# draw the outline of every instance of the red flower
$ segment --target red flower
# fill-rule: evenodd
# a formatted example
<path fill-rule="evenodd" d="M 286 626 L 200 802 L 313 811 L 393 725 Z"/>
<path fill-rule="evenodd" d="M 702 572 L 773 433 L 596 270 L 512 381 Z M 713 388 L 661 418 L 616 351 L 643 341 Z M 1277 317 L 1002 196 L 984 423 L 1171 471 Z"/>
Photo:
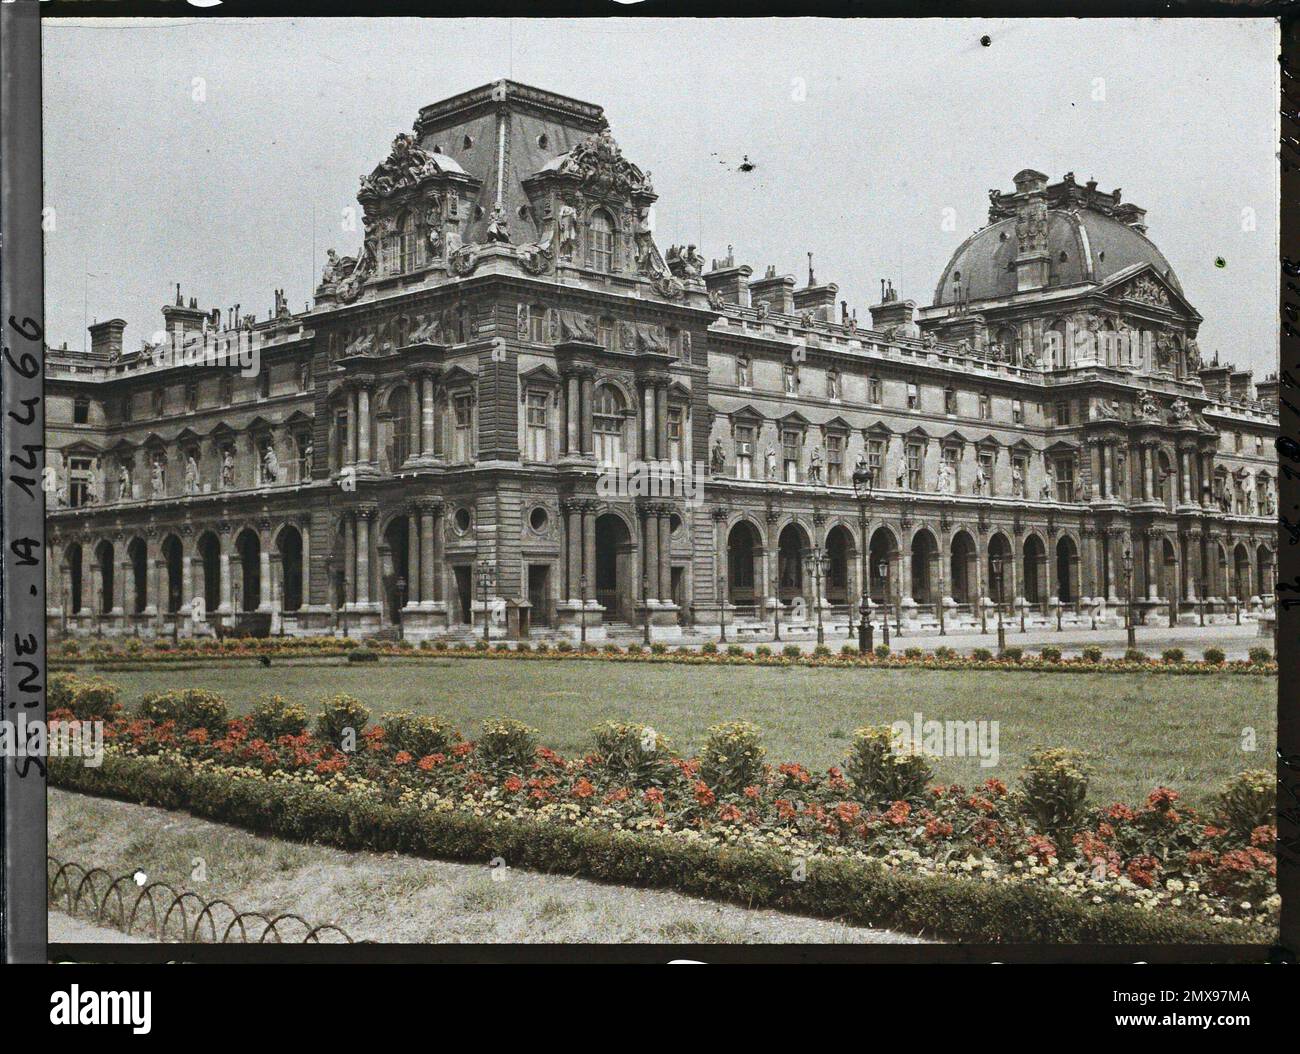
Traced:
<path fill-rule="evenodd" d="M 1250 837 L 1251 846 L 1264 850 L 1273 850 L 1277 840 L 1277 828 L 1273 825 L 1260 825 L 1253 830 Z"/>
<path fill-rule="evenodd" d="M 1029 851 L 1039 864 L 1045 863 L 1047 859 L 1057 857 L 1057 850 L 1055 845 L 1049 838 L 1039 835 L 1031 835 L 1028 840 Z"/>
<path fill-rule="evenodd" d="M 1113 803 L 1106 811 L 1106 816 L 1111 820 L 1115 822 L 1132 822 L 1136 817 L 1136 813 L 1128 806 L 1121 803 Z"/>
<path fill-rule="evenodd" d="M 848 802 L 841 802 L 835 808 L 835 812 L 840 822 L 847 826 L 852 825 L 858 818 L 861 812 L 861 806 L 856 803 Z"/>
<path fill-rule="evenodd" d="M 435 753 L 421 758 L 417 764 L 422 771 L 429 771 L 433 768 L 444 763 L 446 759 L 445 755 L 441 753 Z"/>
<path fill-rule="evenodd" d="M 744 787 L 744 795 L 751 799 L 758 799 L 760 795 L 759 789 L 755 786 L 751 786 Z"/>
<path fill-rule="evenodd" d="M 1147 801 L 1148 807 L 1161 811 L 1167 811 L 1180 796 L 1176 791 L 1165 787 L 1158 787 L 1149 794 Z"/>
<path fill-rule="evenodd" d="M 407 764 L 413 760 L 413 755 L 403 749 L 394 756 L 394 764 L 398 766 L 402 766 Z"/>
<path fill-rule="evenodd" d="M 595 789 L 593 785 L 584 777 L 580 777 L 574 785 L 572 789 L 573 796 L 582 799 L 588 798 L 594 793 Z"/>
<path fill-rule="evenodd" d="M 659 804 L 663 802 L 664 798 L 664 794 L 662 790 L 655 787 L 650 787 L 644 793 L 644 797 L 646 801 L 655 804 Z"/>
<path fill-rule="evenodd" d="M 734 805 L 730 804 L 723 804 L 719 810 L 719 818 L 724 822 L 737 822 L 741 820 L 743 815 L 739 809 Z"/>
<path fill-rule="evenodd" d="M 796 811 L 793 805 L 789 801 L 782 799 L 777 799 L 774 804 L 780 819 L 784 821 L 792 820 L 796 815 Z"/>
<path fill-rule="evenodd" d="M 952 824 L 934 817 L 925 825 L 925 834 L 927 839 L 932 841 L 941 838 L 949 837 L 953 832 Z"/>
<path fill-rule="evenodd" d="M 989 778 L 984 785 L 989 792 L 998 797 L 1006 796 L 1007 792 L 1007 785 L 1002 780 L 995 778 Z"/>
<path fill-rule="evenodd" d="M 1159 863 L 1154 857 L 1147 855 L 1142 855 L 1133 858 L 1129 863 L 1126 870 L 1129 878 L 1135 883 L 1146 888 L 1151 888 L 1154 884 L 1156 874 L 1159 870 Z"/>
<path fill-rule="evenodd" d="M 694 794 L 697 801 L 700 805 L 706 807 L 712 805 L 716 799 L 715 795 L 703 781 L 697 781 L 694 786 Z"/>
<path fill-rule="evenodd" d="M 901 826 L 906 823 L 911 811 L 911 807 L 907 802 L 901 801 L 895 801 L 885 813 L 884 818 L 890 823 L 896 826 Z"/>
<path fill-rule="evenodd" d="M 523 788 L 524 784 L 522 779 L 516 775 L 511 775 L 506 780 L 504 784 L 505 790 L 510 793 L 516 793 Z"/>

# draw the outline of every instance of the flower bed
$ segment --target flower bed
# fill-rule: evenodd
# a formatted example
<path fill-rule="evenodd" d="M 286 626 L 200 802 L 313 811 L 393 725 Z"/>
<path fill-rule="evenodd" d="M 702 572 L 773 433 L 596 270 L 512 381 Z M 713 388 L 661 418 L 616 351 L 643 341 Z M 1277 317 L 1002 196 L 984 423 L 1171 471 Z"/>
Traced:
<path fill-rule="evenodd" d="M 105 765 L 88 769 L 73 759 L 51 759 L 51 780 L 74 789 L 174 807 L 292 838 L 318 839 L 351 848 L 400 849 L 462 859 L 506 858 L 507 863 L 634 883 L 662 884 L 694 893 L 848 919 L 864 924 L 919 928 L 964 940 L 1149 942 L 1176 941 L 1267 942 L 1274 939 L 1278 907 L 1270 777 L 1243 773 L 1225 793 L 1223 817 L 1202 817 L 1160 787 L 1141 805 L 1086 806 L 1086 766 L 1064 750 L 1036 754 L 1015 791 L 993 778 L 975 788 L 930 785 L 924 759 L 890 750 L 889 730 L 859 729 L 845 767 L 814 773 L 796 763 L 768 764 L 754 727 L 741 723 L 717 726 L 697 758 L 682 757 L 660 736 L 640 726 L 606 725 L 594 731 L 592 752 L 570 759 L 539 745 L 534 730 L 510 720 L 489 721 L 473 741 L 436 719 L 397 714 L 367 729 L 365 706 L 344 696 L 328 701 L 315 728 L 269 738 L 258 735 L 286 717 L 284 701 L 214 729 L 211 699 L 188 703 L 178 692 L 167 721 L 118 715 L 107 725 Z M 78 709 L 75 689 L 62 716 L 70 719 Z"/>
<path fill-rule="evenodd" d="M 863 668 L 1078 673 L 1159 673 L 1175 675 L 1277 675 L 1277 663 L 1267 648 L 1254 648 L 1250 660 L 1226 660 L 1220 648 L 1206 648 L 1204 659 L 1186 659 L 1179 649 L 1168 649 L 1164 657 L 1146 656 L 1139 652 L 1113 659 L 1102 658 L 1100 648 L 1088 648 L 1081 657 L 1062 657 L 1059 648 L 1044 645 L 1038 655 L 1025 654 L 1021 648 L 1009 648 L 1002 655 L 976 648 L 970 656 L 960 656 L 942 645 L 929 654 L 914 646 L 899 654 L 881 646 L 864 656 L 852 645 L 845 645 L 837 655 L 824 647 L 811 655 L 790 644 L 775 655 L 770 645 L 758 645 L 751 651 L 734 644 L 722 652 L 710 643 L 672 648 L 659 642 L 648 649 L 638 644 L 573 645 L 567 642 L 487 646 L 482 640 L 472 645 L 447 642 L 358 641 L 331 637 L 311 638 L 243 638 L 181 642 L 175 646 L 165 641 L 121 648 L 99 641 L 84 649 L 76 641 L 73 648 L 56 647 L 51 664 L 53 668 L 103 667 L 146 668 L 145 664 L 189 664 L 200 660 L 333 658 L 377 660 L 383 658 L 425 659 L 454 657 L 516 661 L 590 660 L 620 662 L 663 662 L 698 665 L 806 666 L 853 669 Z"/>

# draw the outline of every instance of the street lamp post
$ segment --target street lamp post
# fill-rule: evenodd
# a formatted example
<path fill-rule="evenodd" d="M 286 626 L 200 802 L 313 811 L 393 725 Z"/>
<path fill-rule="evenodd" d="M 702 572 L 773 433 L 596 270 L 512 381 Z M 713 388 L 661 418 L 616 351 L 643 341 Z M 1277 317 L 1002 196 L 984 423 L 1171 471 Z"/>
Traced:
<path fill-rule="evenodd" d="M 817 642 L 820 646 L 825 643 L 822 604 L 822 596 L 821 583 L 830 557 L 819 547 L 815 546 L 805 553 L 805 564 L 814 578 L 815 590 L 815 599 L 817 607 Z"/>
<path fill-rule="evenodd" d="M 490 640 L 490 619 L 489 604 L 491 592 L 495 582 L 495 566 L 491 561 L 481 560 L 478 564 L 478 581 L 482 594 L 484 626 L 483 631 L 483 638 L 485 643 Z M 399 589 L 404 588 L 404 583 L 399 579 Z"/>
<path fill-rule="evenodd" d="M 1200 585 L 1198 600 L 1199 625 L 1204 628 L 1205 622 L 1206 584 L 1206 579 L 1202 574 Z"/>
<path fill-rule="evenodd" d="M 726 609 L 725 576 L 719 574 L 718 579 L 719 613 L 720 615 L 720 642 L 725 644 L 727 640 L 726 633 Z"/>
<path fill-rule="evenodd" d="M 1005 602 L 1005 588 L 1003 572 L 1004 560 L 1001 556 L 990 557 L 990 568 L 997 581 L 997 593 L 998 597 L 997 612 L 997 631 L 999 652 L 1005 651 L 1006 643 L 1002 609 Z"/>
<path fill-rule="evenodd" d="M 1133 556 L 1131 550 L 1125 548 L 1122 559 L 1125 571 L 1127 586 L 1126 626 L 1127 648 L 1136 649 L 1135 627 L 1133 617 Z"/>
<path fill-rule="evenodd" d="M 898 568 L 898 576 L 897 589 L 895 595 L 895 612 L 896 616 L 895 627 L 895 636 L 900 638 L 903 634 L 901 624 L 901 602 L 903 594 L 902 569 L 901 550 L 896 554 L 896 560 Z"/>
<path fill-rule="evenodd" d="M 887 557 L 880 561 L 876 568 L 883 585 L 883 594 L 882 599 L 884 610 L 882 618 L 882 640 L 885 647 L 889 647 L 890 639 L 890 631 L 888 615 L 889 611 L 889 562 Z"/>
<path fill-rule="evenodd" d="M 859 609 L 858 642 L 859 653 L 865 655 L 872 650 L 872 626 L 870 620 L 869 577 L 869 555 L 867 533 L 867 504 L 870 498 L 873 484 L 873 474 L 864 459 L 860 458 L 853 473 L 852 480 L 854 492 L 859 502 L 859 537 L 862 591 Z"/>
<path fill-rule="evenodd" d="M 649 573 L 643 573 L 642 596 L 644 612 L 644 642 L 648 647 L 651 643 L 651 622 L 650 609 L 648 601 L 650 582 Z"/>
<path fill-rule="evenodd" d="M 586 640 L 586 610 L 588 579 L 586 574 L 581 574 L 579 586 L 580 596 L 580 643 L 585 646 Z"/>
<path fill-rule="evenodd" d="M 395 583 L 397 599 L 396 621 L 399 641 L 404 639 L 404 624 L 402 612 L 406 605 L 407 591 L 407 582 L 404 577 L 398 576 Z M 281 635 L 283 635 L 283 617 L 281 623 Z"/>

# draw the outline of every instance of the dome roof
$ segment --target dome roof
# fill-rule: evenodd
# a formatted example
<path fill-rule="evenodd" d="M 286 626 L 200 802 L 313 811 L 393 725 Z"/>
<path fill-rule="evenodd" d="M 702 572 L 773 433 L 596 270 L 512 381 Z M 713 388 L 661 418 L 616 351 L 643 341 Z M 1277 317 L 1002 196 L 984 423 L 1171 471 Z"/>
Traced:
<path fill-rule="evenodd" d="M 1140 264 L 1149 264 L 1181 294 L 1181 287 L 1166 258 L 1150 240 L 1132 226 L 1090 209 L 1060 210 L 1048 210 L 1049 288 L 1103 282 L 1114 274 Z M 972 235 L 957 249 L 941 276 L 934 298 L 934 306 L 954 303 L 959 289 L 963 301 L 980 301 L 1011 296 L 1018 290 L 1013 262 L 1018 251 L 1014 216 L 996 221 Z"/>

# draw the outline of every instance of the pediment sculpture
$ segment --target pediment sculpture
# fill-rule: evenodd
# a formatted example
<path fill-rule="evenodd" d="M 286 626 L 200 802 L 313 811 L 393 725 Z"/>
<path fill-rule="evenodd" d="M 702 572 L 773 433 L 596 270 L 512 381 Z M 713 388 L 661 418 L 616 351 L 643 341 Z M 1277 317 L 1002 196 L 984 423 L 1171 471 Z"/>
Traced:
<path fill-rule="evenodd" d="M 387 196 L 399 190 L 414 186 L 431 175 L 439 174 L 441 170 L 433 156 L 418 145 L 413 134 L 404 132 L 395 136 L 389 157 L 374 169 L 369 176 L 362 176 L 359 197 L 366 195 Z"/>
<path fill-rule="evenodd" d="M 653 188 L 647 175 L 624 157 L 610 131 L 607 127 L 587 137 L 574 146 L 563 159 L 558 169 L 561 173 L 576 175 L 586 187 L 598 194 L 613 194 L 624 196 L 635 194 L 653 194 Z"/>

